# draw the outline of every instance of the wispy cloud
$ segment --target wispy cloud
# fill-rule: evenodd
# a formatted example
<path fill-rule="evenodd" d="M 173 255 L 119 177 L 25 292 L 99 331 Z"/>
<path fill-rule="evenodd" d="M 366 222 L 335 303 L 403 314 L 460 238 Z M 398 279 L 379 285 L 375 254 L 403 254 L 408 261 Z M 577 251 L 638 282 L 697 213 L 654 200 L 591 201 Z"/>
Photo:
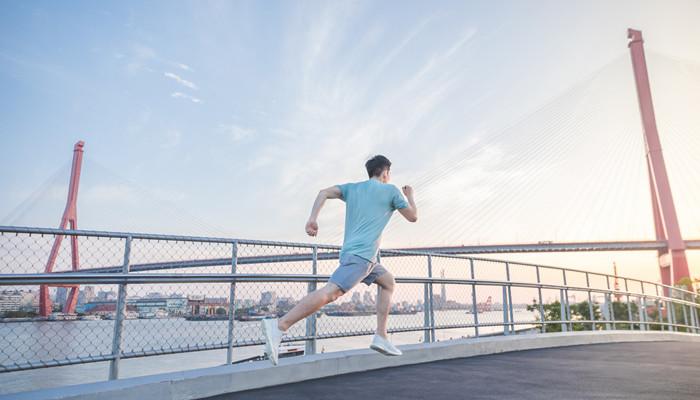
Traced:
<path fill-rule="evenodd" d="M 195 103 L 202 103 L 202 100 L 191 95 L 180 92 L 172 92 L 171 97 L 175 98 L 179 98 L 189 100 Z"/>
<path fill-rule="evenodd" d="M 383 71 L 385 67 L 393 61 L 425 28 L 434 18 L 434 16 L 429 16 L 417 25 L 401 40 L 399 44 L 392 48 L 381 61 L 376 64 L 373 68 L 377 73 Z"/>
<path fill-rule="evenodd" d="M 189 66 L 183 63 L 176 63 L 177 66 L 182 69 L 186 71 L 192 71 L 192 68 Z"/>
<path fill-rule="evenodd" d="M 126 61 L 125 67 L 128 73 L 133 75 L 141 70 L 144 70 L 150 72 L 155 72 L 148 65 L 158 58 L 154 49 L 139 43 L 134 43 L 130 48 L 127 55 L 117 52 L 114 57 L 118 60 L 122 60 Z"/>
<path fill-rule="evenodd" d="M 237 142 L 252 136 L 256 133 L 254 130 L 249 128 L 245 128 L 235 124 L 220 124 L 219 127 L 233 142 Z"/>
<path fill-rule="evenodd" d="M 315 24 L 299 28 L 304 32 L 288 43 L 286 65 L 298 66 L 298 91 L 294 100 L 296 109 L 278 122 L 281 127 L 297 133 L 293 138 L 277 133 L 274 141 L 260 144 L 247 167 L 268 174 L 291 204 L 306 204 L 309 191 L 339 182 L 366 179 L 361 166 L 367 158 L 376 153 L 384 153 L 397 163 L 397 183 L 412 183 L 432 158 L 435 136 L 448 137 L 442 131 L 448 126 L 462 96 L 458 90 L 467 77 L 463 71 L 469 60 L 468 47 L 477 36 L 477 29 L 472 27 L 450 34 L 435 44 L 427 45 L 423 36 L 431 32 L 439 15 L 426 18 L 414 27 L 408 27 L 390 43 L 374 40 L 354 40 L 353 21 L 357 20 L 359 13 L 351 8 L 322 8 L 312 13 L 299 16 L 300 26 L 310 20 Z M 342 238 L 342 209 L 335 214 L 326 213 L 327 222 L 338 227 L 325 230 L 320 240 L 335 242 Z M 454 146 L 463 151 L 465 144 L 451 138 L 440 142 L 442 146 Z M 360 67 L 357 60 L 370 54 L 378 60 Z M 401 59 L 410 52 L 421 56 L 412 56 L 407 60 Z M 496 160 L 498 154 L 488 154 Z M 284 168 L 271 167 L 283 164 Z"/>
<path fill-rule="evenodd" d="M 164 75 L 165 76 L 176 81 L 177 82 L 186 87 L 196 90 L 198 89 L 197 85 L 192 82 L 185 79 L 171 72 L 165 72 Z"/>
<path fill-rule="evenodd" d="M 132 51 L 135 56 L 140 59 L 156 59 L 156 52 L 151 47 L 138 43 L 137 43 L 132 46 Z"/>

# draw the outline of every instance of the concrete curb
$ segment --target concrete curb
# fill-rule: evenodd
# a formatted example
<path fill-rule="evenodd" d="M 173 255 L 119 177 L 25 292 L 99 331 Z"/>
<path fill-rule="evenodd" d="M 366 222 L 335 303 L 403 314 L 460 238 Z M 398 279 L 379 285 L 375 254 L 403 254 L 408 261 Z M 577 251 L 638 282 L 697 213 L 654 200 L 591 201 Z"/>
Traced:
<path fill-rule="evenodd" d="M 288 383 L 376 369 L 423 363 L 442 360 L 525 350 L 580 345 L 610 343 L 656 341 L 675 341 L 700 342 L 700 336 L 686 333 L 654 332 L 635 332 L 615 331 L 611 332 L 585 332 L 534 334 L 452 340 L 435 343 L 400 346 L 405 355 L 398 357 L 386 357 L 369 350 L 357 350 L 329 353 L 281 360 L 279 365 L 274 367 L 267 361 L 223 366 L 194 370 L 47 389 L 0 396 L 0 399 L 35 400 L 78 400 L 97 399 L 102 400 L 155 399 L 188 400 Z"/>

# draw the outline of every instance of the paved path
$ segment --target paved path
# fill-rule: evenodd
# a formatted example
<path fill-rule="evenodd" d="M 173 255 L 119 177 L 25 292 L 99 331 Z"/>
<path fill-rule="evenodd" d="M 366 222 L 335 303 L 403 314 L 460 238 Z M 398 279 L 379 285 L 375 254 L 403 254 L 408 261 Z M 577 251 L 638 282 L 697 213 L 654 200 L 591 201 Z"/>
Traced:
<path fill-rule="evenodd" d="M 213 397 L 208 400 L 323 399 L 343 400 L 402 399 L 600 399 L 700 399 L 700 343 L 664 342 L 647 342 L 591 345 L 515 352 L 413 365 L 344 375 Z"/>

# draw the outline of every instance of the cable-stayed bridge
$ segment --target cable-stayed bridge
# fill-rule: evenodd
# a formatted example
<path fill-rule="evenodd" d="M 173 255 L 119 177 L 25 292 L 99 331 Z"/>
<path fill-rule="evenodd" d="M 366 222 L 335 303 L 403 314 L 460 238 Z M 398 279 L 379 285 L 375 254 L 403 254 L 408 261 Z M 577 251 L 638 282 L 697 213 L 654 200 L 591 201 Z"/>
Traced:
<path fill-rule="evenodd" d="M 641 31 L 629 30 L 629 45 L 641 124 L 639 131 L 610 139 L 610 148 L 590 148 L 592 152 L 616 151 L 630 146 L 632 135 L 644 139 L 646 168 L 640 170 L 634 154 L 611 158 L 612 162 L 583 167 L 594 171 L 580 182 L 566 203 L 544 204 L 553 213 L 569 213 L 581 219 L 579 199 L 593 194 L 603 208 L 620 207 L 619 215 L 630 212 L 622 201 L 631 187 L 637 195 L 641 180 L 651 205 L 649 217 L 636 215 L 636 219 L 654 223 L 654 240 L 539 241 L 531 243 L 432 245 L 383 249 L 380 254 L 383 263 L 405 266 L 396 281 L 406 287 L 405 299 L 422 293 L 421 302 L 404 301 L 394 311 L 396 316 L 408 316 L 390 330 L 395 335 L 418 332 L 425 344 L 447 339 L 445 332 L 470 330 L 468 335 L 484 339 L 496 335 L 510 336 L 527 331 L 569 333 L 580 330 L 606 331 L 614 341 L 625 341 L 612 334 L 620 330 L 650 333 L 655 330 L 689 336 L 700 332 L 697 300 L 687 279 L 691 276 L 685 251 L 700 250 L 700 239 L 683 238 L 675 201 L 680 197 L 684 205 L 697 194 L 697 178 L 686 168 L 678 198 L 674 198 L 666 162 L 684 160 L 661 150 Z M 65 211 L 58 229 L 0 226 L 3 269 L 0 284 L 27 287 L 40 286 L 39 313 L 44 320 L 75 317 L 83 288 L 118 286 L 118 293 L 79 313 L 94 317 L 92 331 L 75 333 L 77 340 L 91 343 L 82 351 L 59 339 L 67 349 L 51 348 L 52 333 L 26 332 L 14 327 L 6 335 L 9 345 L 22 347 L 30 357 L 6 355 L 1 364 L 4 372 L 102 361 L 110 363 L 110 379 L 118 378 L 120 361 L 153 355 L 179 354 L 205 350 L 226 350 L 226 364 L 234 363 L 234 349 L 259 346 L 262 340 L 251 321 L 280 312 L 295 296 L 292 285 L 304 285 L 309 292 L 328 277 L 340 250 L 339 246 L 212 237 L 80 230 L 78 226 L 78 202 L 84 143 L 75 144 Z M 586 141 L 576 134 L 606 105 L 595 100 L 596 87 L 606 82 L 605 73 L 624 64 L 616 59 L 525 118 L 442 164 L 415 176 L 416 188 L 425 188 L 425 207 L 436 215 L 447 205 L 458 210 L 461 204 L 447 204 L 439 194 L 441 185 L 453 185 L 453 173 L 465 169 L 479 176 L 478 161 L 488 164 L 500 156 L 493 143 L 499 138 L 534 126 L 533 133 L 515 141 L 509 164 L 510 168 L 498 176 L 490 194 L 497 196 L 507 189 L 516 193 L 500 202 L 489 201 L 431 227 L 424 234 L 427 238 L 440 229 L 450 238 L 460 238 L 484 221 L 509 219 L 510 204 L 529 201 L 528 190 L 537 194 L 558 171 L 548 167 L 566 164 L 568 152 Z M 612 252 L 657 251 L 661 283 L 588 271 L 474 257 L 485 253 Z M 370 334 L 369 322 L 358 319 L 371 310 L 371 296 L 366 300 L 353 300 L 352 309 L 335 309 L 309 319 L 303 331 L 292 332 L 290 340 L 303 342 L 305 354 L 318 354 L 321 341 Z M 194 336 L 186 339 L 184 322 L 165 319 L 156 339 L 141 342 L 149 334 L 127 321 L 145 307 L 199 323 L 205 335 L 188 325 Z M 190 294 L 164 298 L 155 296 L 156 289 L 175 287 Z M 9 219 L 22 215 L 41 197 L 40 193 L 18 207 Z M 608 171 L 634 171 L 637 177 L 628 184 Z M 358 318 L 356 327 L 341 327 L 340 317 Z M 59 288 L 65 297 L 52 299 L 52 287 Z M 100 325 L 102 318 L 114 319 L 114 325 Z M 148 311 L 137 321 L 155 319 Z M 593 107 L 579 109 L 574 106 L 592 102 Z M 658 341 L 672 336 L 643 336 Z M 336 243 L 342 237 L 337 230 L 331 236 Z M 575 344 L 596 342 L 587 336 Z M 691 68 L 685 71 L 692 79 L 695 71 Z M 575 132 L 569 136 L 556 134 L 564 131 Z M 540 226 L 551 222 L 539 217 Z M 671 125 L 670 134 L 680 128 Z M 38 349 L 51 354 L 45 358 Z M 148 284 L 155 290 L 145 293 Z M 62 314 L 56 317 L 57 304 Z"/>

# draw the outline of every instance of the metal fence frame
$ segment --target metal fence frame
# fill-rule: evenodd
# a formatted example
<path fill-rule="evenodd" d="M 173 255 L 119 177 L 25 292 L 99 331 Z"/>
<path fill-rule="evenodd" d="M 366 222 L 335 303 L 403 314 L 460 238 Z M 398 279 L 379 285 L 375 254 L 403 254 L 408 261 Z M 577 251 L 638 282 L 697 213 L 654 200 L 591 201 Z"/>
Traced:
<path fill-rule="evenodd" d="M 317 273 L 317 262 L 321 259 L 337 259 L 340 246 L 287 242 L 149 234 L 0 226 L 0 235 L 57 235 L 114 238 L 124 239 L 123 265 L 88 270 L 91 272 L 62 272 L 27 274 L 0 274 L 0 286 L 31 286 L 45 284 L 110 284 L 119 286 L 116 314 L 112 338 L 112 353 L 105 355 L 34 361 L 0 366 L 0 372 L 6 372 L 101 361 L 110 361 L 109 379 L 118 379 L 120 359 L 215 349 L 227 349 L 226 364 L 232 363 L 234 347 L 263 344 L 259 340 L 237 345 L 234 337 L 236 284 L 240 282 L 307 282 L 307 292 L 315 290 L 319 282 L 327 281 L 330 276 Z M 502 326 L 504 335 L 514 334 L 518 325 L 541 325 L 541 333 L 546 332 L 547 325 L 560 325 L 562 331 L 572 331 L 574 324 L 589 324 L 592 331 L 602 324 L 606 330 L 617 329 L 618 324 L 626 324 L 628 329 L 649 330 L 652 325 L 671 331 L 683 330 L 695 334 L 700 333 L 697 294 L 686 290 L 653 282 L 617 276 L 624 281 L 624 290 L 616 290 L 609 285 L 613 275 L 543 265 L 420 251 L 380 250 L 380 257 L 420 256 L 426 259 L 427 277 L 397 276 L 397 284 L 421 284 L 424 288 L 424 322 L 422 327 L 390 328 L 390 333 L 424 331 L 424 342 L 436 342 L 436 329 L 474 328 L 476 338 L 480 336 L 479 327 Z M 158 283 L 229 283 L 228 337 L 225 343 L 154 351 L 124 352 L 121 346 L 128 286 Z M 207 265 L 230 265 L 230 273 L 135 273 L 130 260 L 131 244 L 134 239 L 183 242 L 222 243 L 231 245 L 231 257 L 222 264 L 219 259 L 186 267 Z M 465 324 L 439 325 L 435 322 L 433 284 L 444 284 L 471 287 L 473 323 Z M 487 323 L 479 322 L 475 291 L 480 287 L 501 287 L 503 302 L 503 322 Z M 238 264 L 245 263 L 285 262 L 291 261 L 311 260 L 310 274 L 246 274 L 237 272 Z M 537 289 L 539 321 L 514 321 L 512 291 L 513 287 Z M 307 255 L 271 256 L 245 260 L 238 253 L 238 247 L 243 244 L 266 246 L 306 248 L 311 252 Z M 306 355 L 315 353 L 317 339 L 368 335 L 372 331 L 355 331 L 318 335 L 315 314 L 306 320 L 306 335 L 291 337 L 288 341 L 306 341 Z M 437 258 L 464 260 L 470 279 L 435 278 L 433 274 L 432 263 Z M 475 278 L 474 261 L 489 262 L 504 265 L 506 274 L 506 280 L 484 280 Z M 569 291 L 587 293 L 590 320 L 572 320 Z M 542 289 L 558 290 L 560 294 L 560 319 L 547 321 L 542 298 Z M 535 282 L 515 281 L 511 279 L 511 266 L 532 267 L 536 275 Z M 647 320 L 646 304 L 649 299 L 665 305 L 667 311 L 666 322 L 659 311 L 659 321 Z M 610 299 L 614 296 L 626 297 L 628 320 L 617 320 Z M 540 272 L 542 268 L 561 271 L 563 284 L 546 284 L 541 281 Z M 602 320 L 597 320 L 593 314 L 592 293 L 602 294 L 605 300 L 601 307 Z M 585 274 L 586 286 L 567 285 L 567 272 Z M 590 276 L 604 277 L 608 288 L 595 288 L 590 285 Z M 186 268 L 176 261 L 149 266 L 158 269 Z M 633 321 L 631 297 L 639 301 L 638 320 Z M 629 282 L 638 282 L 642 291 L 634 292 L 629 290 Z M 675 314 L 675 305 L 681 306 L 683 313 L 683 324 Z M 655 288 L 653 293 L 645 292 L 645 286 Z M 319 256 L 320 249 L 333 251 Z"/>

